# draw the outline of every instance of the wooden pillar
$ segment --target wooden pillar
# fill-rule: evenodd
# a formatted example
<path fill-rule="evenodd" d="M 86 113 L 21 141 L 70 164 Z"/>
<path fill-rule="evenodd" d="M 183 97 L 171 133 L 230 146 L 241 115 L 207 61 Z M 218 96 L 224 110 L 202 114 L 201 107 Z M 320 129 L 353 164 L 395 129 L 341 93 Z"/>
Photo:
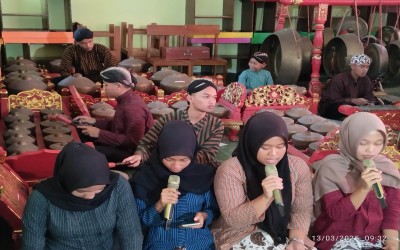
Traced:
<path fill-rule="evenodd" d="M 311 63 L 312 68 L 311 79 L 309 86 L 309 90 L 312 96 L 313 100 L 312 106 L 311 108 L 313 113 L 316 113 L 321 91 L 320 72 L 321 62 L 322 56 L 321 58 L 323 43 L 323 36 L 324 24 L 327 20 L 328 8 L 328 4 L 318 4 L 314 9 L 314 25 L 315 23 L 314 30 L 315 30 L 313 42 L 313 47 Z"/>

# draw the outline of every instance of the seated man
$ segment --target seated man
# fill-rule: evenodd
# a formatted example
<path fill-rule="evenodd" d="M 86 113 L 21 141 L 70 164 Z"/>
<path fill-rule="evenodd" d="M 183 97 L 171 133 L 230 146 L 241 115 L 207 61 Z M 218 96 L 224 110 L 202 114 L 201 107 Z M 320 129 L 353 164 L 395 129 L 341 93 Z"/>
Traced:
<path fill-rule="evenodd" d="M 154 123 L 152 116 L 147 106 L 143 100 L 133 92 L 132 88 L 137 80 L 123 67 L 112 67 L 105 70 L 100 73 L 104 81 L 104 87 L 106 95 L 111 98 L 116 98 L 117 104 L 113 121 L 102 120 L 84 116 L 79 116 L 73 119 L 82 124 L 90 124 L 95 126 L 85 125 L 81 125 L 77 127 L 82 129 L 82 133 L 94 139 L 95 148 L 106 156 L 109 162 L 120 162 L 125 158 L 134 153 L 139 142 Z"/>
<path fill-rule="evenodd" d="M 337 74 L 332 78 L 331 82 L 324 86 L 318 108 L 318 112 L 321 116 L 332 119 L 340 120 L 345 116 L 338 111 L 338 107 L 344 104 L 361 106 L 375 103 L 376 99 L 373 93 L 373 87 L 369 77 L 366 75 L 372 60 L 365 54 L 353 55 L 350 61 L 351 71 Z"/>
<path fill-rule="evenodd" d="M 100 72 L 112 66 L 116 66 L 118 62 L 112 55 L 108 48 L 103 45 L 93 43 L 93 32 L 86 28 L 78 28 L 74 33 L 75 44 L 68 46 L 65 50 L 61 59 L 60 70 L 61 77 L 64 78 L 68 76 L 72 73 L 79 73 L 95 82 L 101 82 Z"/>
<path fill-rule="evenodd" d="M 224 127 L 222 121 L 218 118 L 207 113 L 212 111 L 216 104 L 217 90 L 216 86 L 211 81 L 204 79 L 194 79 L 189 85 L 187 91 L 187 101 L 190 103 L 188 109 L 184 110 L 179 110 L 175 112 L 164 115 L 158 119 L 154 126 L 150 130 L 140 142 L 134 154 L 123 161 L 128 162 L 134 167 L 136 167 L 143 161 L 147 161 L 150 157 L 151 153 L 156 145 L 160 133 L 164 125 L 170 121 L 175 120 L 181 120 L 186 122 L 193 126 L 197 137 L 198 148 L 195 161 L 204 164 L 211 164 L 215 167 L 219 166 L 219 162 L 215 158 L 218 151 L 220 142 L 223 135 Z M 184 138 L 177 138 L 177 140 L 184 140 Z"/>

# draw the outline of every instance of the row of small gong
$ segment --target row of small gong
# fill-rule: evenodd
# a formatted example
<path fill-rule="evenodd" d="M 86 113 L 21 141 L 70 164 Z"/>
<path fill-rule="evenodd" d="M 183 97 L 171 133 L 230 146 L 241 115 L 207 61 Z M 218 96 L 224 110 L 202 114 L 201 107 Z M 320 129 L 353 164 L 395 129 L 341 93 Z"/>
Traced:
<path fill-rule="evenodd" d="M 30 109 L 22 107 L 20 108 L 12 109 L 7 116 L 4 117 L 4 122 L 7 128 L 3 134 L 4 142 L 8 155 L 17 155 L 29 151 L 35 151 L 39 150 L 38 144 L 38 140 L 43 140 L 45 147 L 49 149 L 59 150 L 67 143 L 73 140 L 70 129 L 68 128 L 66 123 L 59 121 L 52 121 L 47 119 L 47 115 L 52 114 L 61 114 L 62 110 L 52 109 L 43 109 L 40 113 L 40 130 L 42 135 L 42 139 L 38 137 L 34 114 Z"/>

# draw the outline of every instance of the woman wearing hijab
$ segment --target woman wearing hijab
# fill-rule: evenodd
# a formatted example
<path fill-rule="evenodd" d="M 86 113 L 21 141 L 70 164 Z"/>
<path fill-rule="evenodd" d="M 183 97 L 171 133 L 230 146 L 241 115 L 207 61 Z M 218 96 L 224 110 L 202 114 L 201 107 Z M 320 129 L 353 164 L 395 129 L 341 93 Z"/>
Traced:
<path fill-rule="evenodd" d="M 287 154 L 288 140 L 288 133 L 286 125 L 282 118 L 270 112 L 264 112 L 255 115 L 247 122 L 239 139 L 237 148 L 234 153 L 234 157 L 227 160 L 218 168 L 214 182 L 216 196 L 221 213 L 221 217 L 212 225 L 217 249 L 305 249 L 304 243 L 310 224 L 312 209 L 311 173 L 306 163 L 299 158 Z M 283 207 L 275 204 L 273 193 L 276 188 L 280 190 L 282 195 Z M 266 176 L 265 165 L 275 165 L 277 170 L 277 176 L 272 175 Z"/>
<path fill-rule="evenodd" d="M 313 167 L 317 170 L 313 181 L 315 209 L 314 214 L 316 219 L 313 230 L 317 248 L 324 249 L 370 249 L 381 248 L 383 244 L 386 249 L 397 250 L 399 245 L 400 199 L 400 175 L 393 162 L 388 159 L 380 153 L 386 145 L 388 140 L 385 127 L 381 120 L 375 114 L 360 112 L 347 117 L 340 126 L 339 154 L 333 154 L 326 157 L 322 160 L 314 163 Z M 378 182 L 382 185 L 387 207 L 383 209 L 371 186 Z M 364 168 L 363 160 L 373 161 L 376 167 Z"/>
<path fill-rule="evenodd" d="M 199 164 L 194 162 L 197 146 L 196 135 L 192 126 L 183 121 L 171 121 L 162 128 L 157 144 L 146 166 L 142 166 L 134 176 L 131 182 L 135 195 L 138 210 L 142 225 L 147 232 L 143 249 L 163 249 L 167 250 L 176 249 L 214 249 L 213 238 L 209 226 L 218 213 L 218 207 L 212 189 L 215 168 L 210 165 Z M 176 175 L 180 177 L 179 189 L 167 187 L 170 175 Z M 174 204 L 171 221 L 164 220 L 164 211 L 167 204 Z M 198 225 L 181 228 L 182 224 L 192 223 L 197 221 Z"/>
<path fill-rule="evenodd" d="M 141 249 L 143 238 L 134 200 L 128 182 L 117 174 L 110 171 L 105 156 L 89 146 L 81 143 L 71 142 L 64 147 L 57 157 L 54 172 L 54 176 L 36 185 L 27 202 L 23 216 L 22 249 L 34 250 L 53 249 L 91 249 L 95 250 L 104 249 L 110 250 L 117 246 L 122 250 Z"/>

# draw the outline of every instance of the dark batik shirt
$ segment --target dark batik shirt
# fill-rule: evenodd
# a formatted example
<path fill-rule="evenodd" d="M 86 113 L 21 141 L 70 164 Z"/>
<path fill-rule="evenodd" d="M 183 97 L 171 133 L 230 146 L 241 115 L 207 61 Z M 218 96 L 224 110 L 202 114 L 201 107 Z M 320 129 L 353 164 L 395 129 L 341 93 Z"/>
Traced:
<path fill-rule="evenodd" d="M 92 50 L 88 52 L 83 49 L 78 45 L 71 45 L 66 48 L 61 59 L 60 72 L 62 76 L 69 76 L 69 69 L 74 66 L 75 69 L 75 73 L 79 73 L 95 82 L 103 82 L 99 73 L 109 67 L 117 66 L 118 62 L 112 55 L 108 48 L 100 44 L 95 44 Z"/>
<path fill-rule="evenodd" d="M 371 82 L 368 76 L 358 78 L 357 81 L 352 77 L 351 72 L 345 72 L 336 75 L 332 78 L 331 82 L 327 88 L 322 91 L 322 95 L 319 104 L 319 108 L 323 110 L 329 105 L 338 103 L 349 104 L 351 103 L 351 99 L 358 98 L 364 98 L 373 103 L 376 99 L 373 94 L 373 87 Z"/>

